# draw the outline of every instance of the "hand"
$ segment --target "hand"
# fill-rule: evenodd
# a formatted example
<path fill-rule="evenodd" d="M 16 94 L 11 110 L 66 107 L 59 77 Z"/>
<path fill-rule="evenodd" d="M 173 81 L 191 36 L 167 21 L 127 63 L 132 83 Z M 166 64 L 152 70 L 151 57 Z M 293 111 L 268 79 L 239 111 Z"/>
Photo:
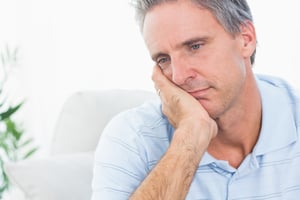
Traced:
<path fill-rule="evenodd" d="M 196 129 L 197 135 L 201 132 L 207 132 L 210 140 L 217 135 L 217 125 L 215 121 L 211 118 L 207 112 L 199 102 L 191 95 L 173 83 L 164 75 L 159 67 L 155 66 L 153 71 L 152 78 L 155 84 L 155 88 L 159 91 L 159 95 L 161 99 L 162 103 L 162 112 L 165 114 L 169 121 L 175 129 L 179 128 L 191 131 L 191 129 Z"/>
<path fill-rule="evenodd" d="M 162 110 L 170 122 L 176 129 L 173 135 L 172 141 L 169 147 L 156 166 L 151 171 L 130 198 L 130 200 L 141 199 L 185 199 L 200 161 L 208 146 L 212 138 L 216 136 L 217 132 L 217 126 L 215 121 L 209 117 L 208 113 L 196 99 L 192 96 L 174 84 L 165 77 L 159 67 L 155 65 L 153 72 L 152 78 L 160 96 L 162 103 Z"/>

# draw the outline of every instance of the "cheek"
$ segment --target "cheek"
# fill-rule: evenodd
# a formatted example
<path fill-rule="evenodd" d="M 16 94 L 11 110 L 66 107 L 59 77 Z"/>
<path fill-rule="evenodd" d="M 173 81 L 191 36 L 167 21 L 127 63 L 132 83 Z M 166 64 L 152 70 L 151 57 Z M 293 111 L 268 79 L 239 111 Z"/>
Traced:
<path fill-rule="evenodd" d="M 243 85 L 246 78 L 246 74 L 244 68 L 235 64 L 231 63 L 231 65 L 224 66 L 225 71 L 224 69 L 218 76 L 219 80 L 220 85 L 221 83 L 221 88 L 219 89 L 223 90 L 225 97 L 226 95 L 226 93 L 230 95 L 237 95 L 231 93 L 239 93 L 242 86 Z"/>
<path fill-rule="evenodd" d="M 162 69 L 163 74 L 171 81 L 172 81 L 172 71 L 171 67 L 169 67 L 165 69 Z"/>
<path fill-rule="evenodd" d="M 215 67 L 216 71 L 214 72 L 216 73 L 228 82 L 235 82 L 235 81 L 239 82 L 240 80 L 245 78 L 246 74 L 246 68 L 244 59 L 238 53 L 233 50 L 231 51 L 223 52 L 223 54 L 218 54 L 213 61 L 211 61 Z"/>

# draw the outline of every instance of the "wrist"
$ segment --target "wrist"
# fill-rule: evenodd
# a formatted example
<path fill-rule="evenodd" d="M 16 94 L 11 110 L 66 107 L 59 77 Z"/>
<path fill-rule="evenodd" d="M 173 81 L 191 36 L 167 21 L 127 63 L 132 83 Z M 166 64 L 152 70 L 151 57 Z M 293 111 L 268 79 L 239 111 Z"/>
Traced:
<path fill-rule="evenodd" d="M 210 137 L 205 136 L 205 135 L 198 131 L 189 127 L 187 128 L 182 127 L 175 130 L 169 150 L 170 152 L 174 152 L 176 154 L 180 154 L 187 158 L 191 161 L 192 160 L 198 166 L 199 163 L 202 156 L 206 150 L 210 142 Z"/>

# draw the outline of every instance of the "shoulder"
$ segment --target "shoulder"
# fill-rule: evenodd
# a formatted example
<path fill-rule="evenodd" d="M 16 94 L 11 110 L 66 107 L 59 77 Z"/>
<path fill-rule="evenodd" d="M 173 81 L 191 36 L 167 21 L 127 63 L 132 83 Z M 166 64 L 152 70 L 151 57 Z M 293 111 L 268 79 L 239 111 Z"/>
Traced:
<path fill-rule="evenodd" d="M 115 157 L 120 160 L 120 158 L 127 160 L 135 160 L 137 163 L 139 159 L 143 164 L 138 165 L 141 167 L 145 167 L 147 171 L 151 169 L 164 153 L 168 147 L 172 138 L 174 130 L 168 121 L 166 117 L 162 114 L 160 101 L 151 102 L 147 102 L 140 106 L 123 112 L 114 117 L 105 128 L 99 142 L 96 153 L 98 160 L 104 160 L 100 155 L 106 154 L 102 152 L 109 152 L 110 155 L 114 154 L 116 156 L 111 156 L 109 157 Z M 106 158 L 111 159 L 113 158 Z"/>
<path fill-rule="evenodd" d="M 261 75 L 256 75 L 258 82 L 269 85 L 270 86 L 285 94 L 291 101 L 296 101 L 293 103 L 295 103 L 299 104 L 300 94 L 300 88 L 296 88 L 285 80 L 281 78 L 273 76 Z"/>
<path fill-rule="evenodd" d="M 256 77 L 258 81 L 264 82 L 268 84 L 273 85 L 275 87 L 281 88 L 285 88 L 289 90 L 292 90 L 294 87 L 287 81 L 282 78 L 274 76 L 260 74 L 256 74 Z"/>
<path fill-rule="evenodd" d="M 300 127 L 300 88 L 297 88 L 289 83 L 285 80 L 281 78 L 273 76 L 263 75 L 256 75 L 257 80 L 259 85 L 265 85 L 273 90 L 278 94 L 284 98 L 291 109 L 296 120 L 296 124 Z M 273 101 L 277 101 L 276 97 Z"/>
<path fill-rule="evenodd" d="M 161 110 L 161 103 L 158 99 L 154 101 L 150 101 L 146 102 L 140 106 L 124 111 L 115 116 L 108 124 L 103 132 L 104 136 L 115 137 L 125 139 L 129 137 L 139 138 L 143 137 L 152 138 L 156 138 L 165 140 L 169 140 L 171 136 L 172 130 L 173 129 L 169 123 L 167 119 L 163 114 Z"/>

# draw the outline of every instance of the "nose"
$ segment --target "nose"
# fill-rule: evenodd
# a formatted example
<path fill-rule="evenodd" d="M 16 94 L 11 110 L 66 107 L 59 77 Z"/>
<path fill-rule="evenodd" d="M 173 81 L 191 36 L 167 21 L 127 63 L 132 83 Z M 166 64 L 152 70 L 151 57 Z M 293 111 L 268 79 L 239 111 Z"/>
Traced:
<path fill-rule="evenodd" d="M 195 77 L 195 73 L 192 68 L 192 67 L 185 59 L 181 58 L 173 58 L 172 61 L 171 66 L 172 72 L 172 80 L 175 84 L 180 86 L 181 85 L 187 84 L 187 82 L 191 80 Z"/>

